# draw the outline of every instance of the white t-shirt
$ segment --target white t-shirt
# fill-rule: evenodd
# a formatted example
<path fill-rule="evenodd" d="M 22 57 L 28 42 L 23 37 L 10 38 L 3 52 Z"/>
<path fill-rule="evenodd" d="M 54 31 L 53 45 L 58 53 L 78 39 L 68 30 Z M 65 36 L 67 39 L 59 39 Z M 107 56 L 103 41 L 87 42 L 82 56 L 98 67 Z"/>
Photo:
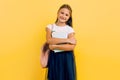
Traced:
<path fill-rule="evenodd" d="M 68 36 L 69 34 L 74 32 L 73 28 L 68 25 L 62 26 L 58 26 L 54 23 L 55 24 L 51 24 L 47 25 L 47 29 L 48 27 L 52 32 L 52 37 L 55 38 L 61 38 L 65 39 L 69 37 Z M 56 52 L 60 52 L 64 50 L 62 50 L 53 50 Z"/>

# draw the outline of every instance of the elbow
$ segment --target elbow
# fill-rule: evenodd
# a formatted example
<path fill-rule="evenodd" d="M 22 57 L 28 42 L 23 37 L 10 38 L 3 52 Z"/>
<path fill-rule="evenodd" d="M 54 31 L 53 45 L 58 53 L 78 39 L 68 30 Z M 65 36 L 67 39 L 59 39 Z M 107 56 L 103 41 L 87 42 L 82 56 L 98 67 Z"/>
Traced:
<path fill-rule="evenodd" d="M 52 39 L 53 38 L 49 38 L 49 40 L 48 38 L 46 42 L 49 44 L 53 44 Z"/>
<path fill-rule="evenodd" d="M 76 45 L 72 45 L 65 50 L 69 51 L 74 50 L 75 46 Z"/>
<path fill-rule="evenodd" d="M 74 50 L 75 46 L 76 45 L 72 45 L 71 50 Z"/>
<path fill-rule="evenodd" d="M 50 43 L 50 39 L 47 39 L 46 41 L 49 45 Z"/>
<path fill-rule="evenodd" d="M 49 39 L 46 39 L 46 42 L 49 43 L 50 42 Z"/>

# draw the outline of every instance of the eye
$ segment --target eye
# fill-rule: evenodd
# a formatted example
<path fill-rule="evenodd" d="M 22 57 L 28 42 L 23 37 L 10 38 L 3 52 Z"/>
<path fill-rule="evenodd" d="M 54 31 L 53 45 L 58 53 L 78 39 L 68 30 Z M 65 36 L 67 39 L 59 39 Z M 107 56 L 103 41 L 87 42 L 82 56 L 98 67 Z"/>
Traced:
<path fill-rule="evenodd" d="M 69 16 L 67 13 L 66 16 Z"/>
<path fill-rule="evenodd" d="M 61 14 L 64 14 L 64 12 L 61 12 Z"/>

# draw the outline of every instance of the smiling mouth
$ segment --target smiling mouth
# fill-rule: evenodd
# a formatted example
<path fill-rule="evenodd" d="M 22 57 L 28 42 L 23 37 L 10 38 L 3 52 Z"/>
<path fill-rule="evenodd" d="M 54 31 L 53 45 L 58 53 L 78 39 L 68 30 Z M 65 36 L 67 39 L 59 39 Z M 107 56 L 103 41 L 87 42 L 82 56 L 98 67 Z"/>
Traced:
<path fill-rule="evenodd" d="M 61 19 L 66 19 L 62 16 L 58 17 Z"/>
<path fill-rule="evenodd" d="M 61 17 L 60 19 L 64 20 L 66 19 Z"/>

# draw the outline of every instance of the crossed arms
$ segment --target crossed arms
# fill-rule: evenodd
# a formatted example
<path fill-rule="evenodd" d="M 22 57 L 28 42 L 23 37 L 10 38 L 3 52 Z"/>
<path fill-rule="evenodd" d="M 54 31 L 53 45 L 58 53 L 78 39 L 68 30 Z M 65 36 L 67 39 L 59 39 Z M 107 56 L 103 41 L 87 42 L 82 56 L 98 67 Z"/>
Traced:
<path fill-rule="evenodd" d="M 70 51 L 74 49 L 76 44 L 76 40 L 74 36 L 74 33 L 71 33 L 69 34 L 67 39 L 57 38 L 52 38 L 51 35 L 51 30 L 48 28 L 46 28 L 46 39 L 48 44 L 49 42 L 49 47 L 51 50 L 58 49 L 59 50 Z"/>

